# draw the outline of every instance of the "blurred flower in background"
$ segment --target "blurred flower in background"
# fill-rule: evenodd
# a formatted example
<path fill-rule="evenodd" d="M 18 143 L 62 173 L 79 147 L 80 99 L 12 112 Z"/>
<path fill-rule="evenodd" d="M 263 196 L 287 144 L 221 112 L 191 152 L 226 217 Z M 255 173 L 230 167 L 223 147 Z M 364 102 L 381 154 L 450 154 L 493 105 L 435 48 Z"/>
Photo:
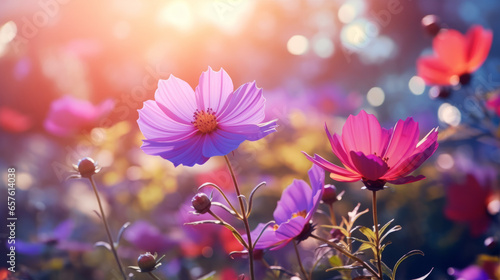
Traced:
<path fill-rule="evenodd" d="M 433 49 L 436 55 L 422 57 L 418 59 L 417 64 L 418 75 L 425 80 L 426 83 L 432 85 L 454 85 L 461 84 L 465 85 L 469 83 L 472 73 L 478 69 L 484 62 L 491 48 L 493 33 L 489 30 L 485 29 L 481 26 L 476 25 L 470 28 L 466 35 L 462 35 L 459 31 L 451 29 L 442 29 L 436 36 L 433 41 Z"/>
<path fill-rule="evenodd" d="M 77 99 L 71 96 L 65 96 L 55 101 L 51 104 L 49 113 L 44 122 L 44 126 L 47 131 L 57 136 L 63 136 L 67 137 L 84 131 L 88 131 L 98 125 L 98 121 L 100 120 L 110 113 L 114 106 L 114 100 L 107 100 L 96 106 L 95 106 L 88 101 Z"/>

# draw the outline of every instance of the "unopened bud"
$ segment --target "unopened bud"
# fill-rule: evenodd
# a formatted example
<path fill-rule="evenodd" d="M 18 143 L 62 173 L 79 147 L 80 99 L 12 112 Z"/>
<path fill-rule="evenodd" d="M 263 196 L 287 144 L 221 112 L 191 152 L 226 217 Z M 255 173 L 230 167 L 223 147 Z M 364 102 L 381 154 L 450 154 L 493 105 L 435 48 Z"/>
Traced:
<path fill-rule="evenodd" d="M 86 157 L 81 159 L 80 159 L 77 165 L 78 172 L 79 172 L 81 176 L 85 178 L 89 178 L 93 175 L 97 173 L 99 170 L 95 162 L 92 158 Z"/>
<path fill-rule="evenodd" d="M 423 17 L 421 22 L 422 24 L 422 26 L 426 32 L 432 36 L 436 36 L 439 32 L 441 29 L 440 18 L 435 15 L 428 15 L 424 17 Z"/>
<path fill-rule="evenodd" d="M 325 185 L 324 187 L 324 191 L 322 197 L 322 201 L 326 204 L 332 204 L 338 201 L 337 196 L 336 187 L 332 185 Z"/>
<path fill-rule="evenodd" d="M 148 252 L 144 254 L 141 254 L 138 259 L 138 265 L 141 271 L 144 272 L 148 272 L 154 270 L 156 266 L 156 257 L 150 253 Z"/>
<path fill-rule="evenodd" d="M 202 214 L 207 213 L 210 209 L 211 205 L 211 201 L 209 197 L 204 193 L 198 193 L 191 200 L 193 208 L 195 209 L 196 213 Z"/>
<path fill-rule="evenodd" d="M 342 232 L 341 230 L 337 229 L 333 229 L 330 231 L 330 235 L 332 239 L 336 242 L 341 241 L 345 236 Z"/>

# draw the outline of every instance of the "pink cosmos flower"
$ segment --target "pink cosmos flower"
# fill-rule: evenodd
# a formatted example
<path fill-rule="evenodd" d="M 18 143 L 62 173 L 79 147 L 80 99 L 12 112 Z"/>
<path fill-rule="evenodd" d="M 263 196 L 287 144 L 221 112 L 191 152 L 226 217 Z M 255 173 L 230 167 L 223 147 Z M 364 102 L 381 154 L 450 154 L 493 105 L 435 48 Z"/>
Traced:
<path fill-rule="evenodd" d="M 331 173 L 330 177 L 336 181 L 353 182 L 362 180 L 367 189 L 376 191 L 383 189 L 386 182 L 394 184 L 404 184 L 421 180 L 426 177 L 420 175 L 415 177 L 409 175 L 434 153 L 438 146 L 437 140 L 438 128 L 432 129 L 420 142 L 418 141 L 419 133 L 418 123 L 410 117 L 405 120 L 399 120 L 393 128 L 389 129 L 382 128 L 374 115 L 361 111 L 357 116 L 350 115 L 342 129 L 342 136 L 336 134 L 332 136 L 325 125 L 326 132 L 334 154 L 340 159 L 345 168 L 340 167 L 327 161 L 319 155 L 310 156 L 304 153 L 308 159 Z"/>
<path fill-rule="evenodd" d="M 44 122 L 44 126 L 47 131 L 58 136 L 69 136 L 80 131 L 94 127 L 100 119 L 107 115 L 114 107 L 114 102 L 109 99 L 96 106 L 89 102 L 89 101 L 77 99 L 70 96 L 65 96 L 52 102 L 48 115 Z"/>
<path fill-rule="evenodd" d="M 210 157 L 227 154 L 235 149 L 245 140 L 255 141 L 260 139 L 276 130 L 276 120 L 265 123 L 261 123 L 264 119 L 264 110 L 265 100 L 262 95 L 262 89 L 256 87 L 255 82 L 243 84 L 234 92 L 232 81 L 226 72 L 222 69 L 216 73 L 209 67 L 208 71 L 202 73 L 198 85 L 194 91 L 186 82 L 171 75 L 168 80 L 160 80 L 155 95 L 155 101 L 151 100 L 144 102 L 144 107 L 140 109 L 138 122 L 140 129 L 146 138 L 142 147 L 143 151 L 151 155 L 158 155 L 170 161 L 176 166 L 180 164 L 188 166 L 205 163 Z"/>
<path fill-rule="evenodd" d="M 433 41 L 434 56 L 425 56 L 418 59 L 417 64 L 417 70 L 418 74 L 427 84 L 434 85 L 455 85 L 461 82 L 465 84 L 470 80 L 470 75 L 482 65 L 488 55 L 492 41 L 492 32 L 478 25 L 471 27 L 465 36 L 453 29 L 442 29 Z"/>
<path fill-rule="evenodd" d="M 266 228 L 256 243 L 255 249 L 262 249 L 271 248 L 272 251 L 283 247 L 294 239 L 303 240 L 307 238 L 313 229 L 310 223 L 313 215 L 316 211 L 323 195 L 325 172 L 319 167 L 314 164 L 308 173 L 310 179 L 311 187 L 304 180 L 295 180 L 284 190 L 280 200 L 273 214 L 275 222 Z M 265 224 L 259 224 L 251 233 L 252 240 L 255 241 L 264 228 Z"/>
<path fill-rule="evenodd" d="M 500 115 L 500 92 L 497 92 L 489 97 L 486 102 L 486 107 L 491 110 L 495 112 L 499 117 Z"/>

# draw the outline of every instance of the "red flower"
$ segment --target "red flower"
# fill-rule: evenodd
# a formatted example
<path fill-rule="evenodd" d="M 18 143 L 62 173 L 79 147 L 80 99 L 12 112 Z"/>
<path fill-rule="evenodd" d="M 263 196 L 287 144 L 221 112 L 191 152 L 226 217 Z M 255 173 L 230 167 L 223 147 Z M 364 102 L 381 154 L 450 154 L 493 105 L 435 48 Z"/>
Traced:
<path fill-rule="evenodd" d="M 392 129 L 382 128 L 374 115 L 361 111 L 357 116 L 350 115 L 343 128 L 341 137 L 336 134 L 332 136 L 326 126 L 326 131 L 334 154 L 340 159 L 345 168 L 333 164 L 318 155 L 310 156 L 306 154 L 308 159 L 331 173 L 330 177 L 336 181 L 353 182 L 361 180 L 369 190 L 382 190 L 386 182 L 394 184 L 406 184 L 424 179 L 424 175 L 414 176 L 409 175 L 434 153 L 438 146 L 437 139 L 438 132 L 437 128 L 432 129 L 421 141 L 418 140 L 419 134 L 418 123 L 411 118 L 404 120 L 399 120 Z"/>
<path fill-rule="evenodd" d="M 8 132 L 17 133 L 23 132 L 29 129 L 32 125 L 32 120 L 28 116 L 21 113 L 13 109 L 8 107 L 2 106 L 0 109 L 0 127 Z"/>
<path fill-rule="evenodd" d="M 471 234 L 474 236 L 479 236 L 487 230 L 490 224 L 491 220 L 488 214 L 488 204 L 491 198 L 492 198 L 491 181 L 483 178 L 484 182 L 480 182 L 476 176 L 472 174 L 467 174 L 464 183 L 454 183 L 449 186 L 447 190 L 447 203 L 445 207 L 445 214 L 447 218 L 456 222 L 464 222 L 469 225 Z"/>
<path fill-rule="evenodd" d="M 434 38 L 433 43 L 434 56 L 425 56 L 418 59 L 417 64 L 417 74 L 425 80 L 426 84 L 433 85 L 456 85 L 462 80 L 470 79 L 470 75 L 482 65 L 488 55 L 492 41 L 492 32 L 478 25 L 471 27 L 465 36 L 453 29 L 447 29 L 443 30 Z"/>

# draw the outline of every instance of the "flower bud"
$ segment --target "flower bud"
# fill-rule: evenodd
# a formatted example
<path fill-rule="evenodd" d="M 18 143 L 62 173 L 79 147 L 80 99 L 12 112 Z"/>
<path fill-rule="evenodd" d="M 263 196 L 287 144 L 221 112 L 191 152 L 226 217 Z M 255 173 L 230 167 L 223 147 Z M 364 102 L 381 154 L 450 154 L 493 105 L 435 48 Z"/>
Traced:
<path fill-rule="evenodd" d="M 338 201 L 337 196 L 336 187 L 332 185 L 325 185 L 324 187 L 324 191 L 322 197 L 322 199 L 323 203 L 328 204 L 332 204 Z"/>
<path fill-rule="evenodd" d="M 202 214 L 207 213 L 210 209 L 211 205 L 211 201 L 209 197 L 204 193 L 198 193 L 191 200 L 193 208 L 195 209 L 196 213 Z"/>
<path fill-rule="evenodd" d="M 86 157 L 81 159 L 80 159 L 77 165 L 77 169 L 81 176 L 85 178 L 89 178 L 93 175 L 97 173 L 99 170 L 95 162 L 92 158 Z"/>
<path fill-rule="evenodd" d="M 428 15 L 424 17 L 423 17 L 421 21 L 422 26 L 426 32 L 432 36 L 436 36 L 439 32 L 441 28 L 440 19 L 435 15 Z"/>
<path fill-rule="evenodd" d="M 337 229 L 333 229 L 330 231 L 330 235 L 332 239 L 336 242 L 338 242 L 342 240 L 345 236 L 342 232 L 341 230 Z"/>
<path fill-rule="evenodd" d="M 140 255 L 138 259 L 138 265 L 141 271 L 144 272 L 148 272 L 154 270 L 156 266 L 156 257 L 149 252 Z"/>

